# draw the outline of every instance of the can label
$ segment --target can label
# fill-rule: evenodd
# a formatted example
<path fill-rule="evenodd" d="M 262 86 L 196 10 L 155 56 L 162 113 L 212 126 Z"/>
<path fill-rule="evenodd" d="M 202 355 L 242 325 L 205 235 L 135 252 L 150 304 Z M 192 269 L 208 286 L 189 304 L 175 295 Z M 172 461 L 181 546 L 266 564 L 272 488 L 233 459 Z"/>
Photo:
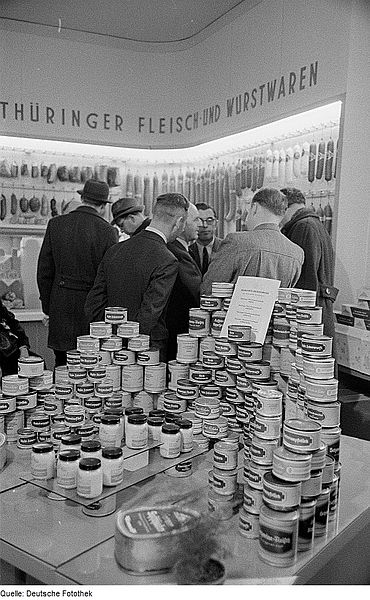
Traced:
<path fill-rule="evenodd" d="M 199 331 L 204 330 L 206 324 L 204 318 L 201 318 L 193 316 L 189 318 L 189 330 Z"/>
<path fill-rule="evenodd" d="M 285 441 L 295 446 L 300 446 L 307 447 L 307 448 L 311 446 L 313 442 L 313 440 L 312 436 L 301 434 L 303 433 L 296 434 L 285 429 L 284 434 L 284 441 Z"/>
<path fill-rule="evenodd" d="M 304 540 L 311 541 L 313 537 L 313 532 L 315 517 L 314 512 L 313 510 L 313 514 L 306 518 L 299 519 L 298 533 L 298 537 Z"/>
<path fill-rule="evenodd" d="M 260 530 L 259 539 L 261 547 L 268 552 L 275 554 L 290 554 L 293 550 L 293 532 L 287 531 L 283 531 L 267 526 L 260 522 Z"/>

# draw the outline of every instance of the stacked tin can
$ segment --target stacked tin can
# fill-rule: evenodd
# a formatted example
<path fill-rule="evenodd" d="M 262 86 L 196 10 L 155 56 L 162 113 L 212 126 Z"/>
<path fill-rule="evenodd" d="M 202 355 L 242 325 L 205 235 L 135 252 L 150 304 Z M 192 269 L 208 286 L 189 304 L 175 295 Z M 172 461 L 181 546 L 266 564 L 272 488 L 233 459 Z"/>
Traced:
<path fill-rule="evenodd" d="M 45 433 L 47 423 L 42 411 L 45 396 L 53 387 L 53 371 L 45 370 L 43 358 L 32 356 L 27 358 L 19 359 L 18 364 L 18 375 L 11 375 L 2 377 L 2 390 L 0 394 L 0 429 L 6 436 L 6 440 L 8 444 L 16 443 L 29 448 L 38 441 L 47 441 Z M 31 419 L 35 420 L 31 428 L 30 426 Z"/>
<path fill-rule="evenodd" d="M 226 520 L 232 517 L 235 512 L 237 512 L 242 500 L 242 487 L 238 482 L 238 460 L 239 446 L 238 437 L 230 435 L 228 438 L 215 442 L 213 449 L 213 463 L 212 468 L 209 472 L 209 481 L 208 504 L 210 512 L 214 512 L 215 516 L 221 520 Z"/>

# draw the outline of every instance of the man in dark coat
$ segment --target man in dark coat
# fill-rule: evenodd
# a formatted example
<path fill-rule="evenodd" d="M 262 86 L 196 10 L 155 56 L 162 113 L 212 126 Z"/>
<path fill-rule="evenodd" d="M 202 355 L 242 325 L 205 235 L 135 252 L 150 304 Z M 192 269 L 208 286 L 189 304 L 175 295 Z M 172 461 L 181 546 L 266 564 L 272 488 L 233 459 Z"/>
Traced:
<path fill-rule="evenodd" d="M 221 244 L 222 240 L 216 236 L 217 224 L 217 216 L 213 208 L 205 203 L 198 203 L 195 205 L 198 210 L 200 219 L 199 224 L 198 238 L 189 247 L 189 254 L 193 257 L 203 276 L 208 269 L 209 263 L 215 252 L 217 252 Z"/>
<path fill-rule="evenodd" d="M 140 322 L 140 333 L 150 335 L 152 346 L 159 348 L 161 361 L 166 360 L 167 331 L 165 317 L 168 302 L 178 271 L 178 262 L 174 255 L 167 249 L 167 242 L 171 242 L 183 231 L 189 204 L 183 194 L 169 193 L 158 196 L 153 212 L 153 218 L 150 226 L 138 234 L 108 250 L 100 264 L 94 285 L 87 297 L 85 309 L 89 322 L 103 319 L 105 306 L 122 306 L 128 308 L 128 320 Z"/>
<path fill-rule="evenodd" d="M 76 337 L 89 334 L 89 324 L 84 312 L 84 306 L 87 295 L 93 285 L 99 264 L 108 248 L 118 241 L 117 231 L 103 217 L 109 197 L 109 188 L 106 182 L 87 180 L 83 189 L 77 192 L 81 195 L 82 205 L 68 214 L 55 217 L 49 221 L 39 256 L 37 268 L 37 280 L 43 312 L 49 316 L 49 333 L 48 344 L 54 351 L 57 366 L 66 364 L 66 351 L 76 348 Z"/>
<path fill-rule="evenodd" d="M 334 255 L 332 243 L 329 234 L 321 222 L 318 215 L 311 209 L 305 207 L 305 198 L 302 192 L 295 188 L 285 188 L 280 191 L 287 197 L 288 207 L 282 222 L 282 233 L 288 238 L 303 249 L 305 256 L 300 276 L 295 287 L 302 289 L 317 291 L 317 304 L 323 308 L 323 314 L 324 334 L 334 338 L 335 332 L 333 305 L 339 290 L 333 286 L 334 280 Z"/>
<path fill-rule="evenodd" d="M 168 351 L 167 356 L 168 360 L 172 360 L 176 358 L 177 350 L 177 335 L 183 333 L 187 333 L 189 326 L 189 309 L 193 307 L 199 307 L 200 297 L 200 293 L 201 273 L 196 263 L 189 252 L 189 245 L 197 239 L 199 224 L 199 214 L 197 209 L 193 204 L 189 204 L 189 208 L 186 223 L 183 233 L 173 242 L 167 245 L 169 249 L 179 261 L 179 271 L 169 301 L 166 320 L 168 331 Z"/>
<path fill-rule="evenodd" d="M 149 225 L 151 221 L 149 217 L 145 217 L 143 212 L 144 206 L 138 204 L 134 198 L 122 197 L 112 204 L 112 213 L 113 219 L 111 222 L 112 225 L 117 225 L 122 232 L 130 237 L 139 233 Z"/>

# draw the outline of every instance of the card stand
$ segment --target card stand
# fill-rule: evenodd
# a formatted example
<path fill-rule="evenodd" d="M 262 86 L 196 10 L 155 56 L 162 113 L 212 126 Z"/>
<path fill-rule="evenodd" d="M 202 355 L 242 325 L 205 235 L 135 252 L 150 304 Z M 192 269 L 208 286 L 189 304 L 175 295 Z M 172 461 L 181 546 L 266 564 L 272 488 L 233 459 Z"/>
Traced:
<path fill-rule="evenodd" d="M 34 479 L 31 474 L 21 476 L 22 480 L 50 492 L 52 492 L 84 507 L 83 512 L 91 516 L 104 516 L 115 511 L 115 497 L 119 492 L 156 475 L 182 462 L 187 461 L 205 452 L 205 450 L 199 448 L 198 444 L 194 443 L 194 448 L 191 452 L 180 454 L 180 456 L 172 459 L 164 458 L 160 455 L 158 447 L 160 444 L 157 442 L 139 450 L 132 450 L 124 447 L 125 459 L 140 455 L 140 454 L 149 450 L 149 463 L 148 465 L 134 471 L 129 471 L 124 468 L 124 476 L 122 484 L 112 487 L 104 487 L 102 494 L 93 499 L 84 498 L 77 495 L 76 489 L 66 489 L 57 485 L 56 478 L 48 480 L 42 480 Z M 102 502 L 113 497 L 109 502 Z M 99 512 L 103 508 L 103 513 Z"/>

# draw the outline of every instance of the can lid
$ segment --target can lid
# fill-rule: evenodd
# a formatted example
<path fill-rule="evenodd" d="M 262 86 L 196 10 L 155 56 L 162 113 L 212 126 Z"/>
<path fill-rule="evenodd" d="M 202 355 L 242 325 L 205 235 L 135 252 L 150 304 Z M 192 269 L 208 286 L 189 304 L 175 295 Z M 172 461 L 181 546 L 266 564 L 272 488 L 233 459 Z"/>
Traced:
<path fill-rule="evenodd" d="M 121 447 L 106 447 L 102 449 L 102 457 L 107 458 L 119 458 L 123 455 L 123 451 Z"/>
<path fill-rule="evenodd" d="M 120 420 L 119 415 L 107 414 L 103 414 L 101 418 L 101 423 L 105 424 L 114 425 L 119 424 Z"/>
<path fill-rule="evenodd" d="M 164 423 L 162 427 L 162 433 L 164 433 L 174 435 L 180 432 L 180 428 L 177 424 L 173 423 Z"/>
<path fill-rule="evenodd" d="M 50 452 L 54 450 L 53 445 L 50 443 L 40 443 L 32 445 L 32 451 L 36 453 L 46 453 Z"/>
<path fill-rule="evenodd" d="M 154 409 L 154 410 L 149 411 L 148 416 L 151 417 L 165 417 L 166 411 L 158 409 Z"/>
<path fill-rule="evenodd" d="M 149 416 L 147 420 L 149 426 L 162 426 L 164 423 L 164 417 L 158 416 Z"/>
<path fill-rule="evenodd" d="M 104 415 L 113 415 L 118 417 L 123 416 L 124 411 L 122 407 L 105 407 L 104 410 Z"/>
<path fill-rule="evenodd" d="M 80 444 L 82 439 L 82 438 L 80 435 L 76 434 L 68 434 L 70 435 L 62 436 L 61 441 L 64 445 L 69 445 Z"/>
<path fill-rule="evenodd" d="M 174 423 L 180 427 L 180 429 L 191 429 L 193 426 L 193 424 L 191 420 L 185 419 L 179 419 Z"/>
<path fill-rule="evenodd" d="M 101 444 L 99 440 L 86 440 L 81 443 L 81 450 L 85 452 L 95 452 L 101 449 Z"/>
<path fill-rule="evenodd" d="M 144 414 L 130 414 L 127 419 L 128 423 L 137 425 L 144 424 L 147 422 L 147 416 Z"/>
<path fill-rule="evenodd" d="M 58 456 L 58 460 L 69 462 L 74 461 L 80 458 L 80 451 L 76 449 L 73 449 L 69 450 L 63 450 L 59 452 Z"/>
<path fill-rule="evenodd" d="M 137 407 L 127 407 L 125 410 L 125 415 L 127 416 L 135 414 L 141 414 L 144 412 L 143 408 Z"/>
<path fill-rule="evenodd" d="M 96 470 L 101 467 L 101 460 L 97 458 L 93 457 L 89 458 L 81 458 L 79 462 L 79 467 L 81 470 L 85 470 L 87 471 L 92 470 Z"/>

